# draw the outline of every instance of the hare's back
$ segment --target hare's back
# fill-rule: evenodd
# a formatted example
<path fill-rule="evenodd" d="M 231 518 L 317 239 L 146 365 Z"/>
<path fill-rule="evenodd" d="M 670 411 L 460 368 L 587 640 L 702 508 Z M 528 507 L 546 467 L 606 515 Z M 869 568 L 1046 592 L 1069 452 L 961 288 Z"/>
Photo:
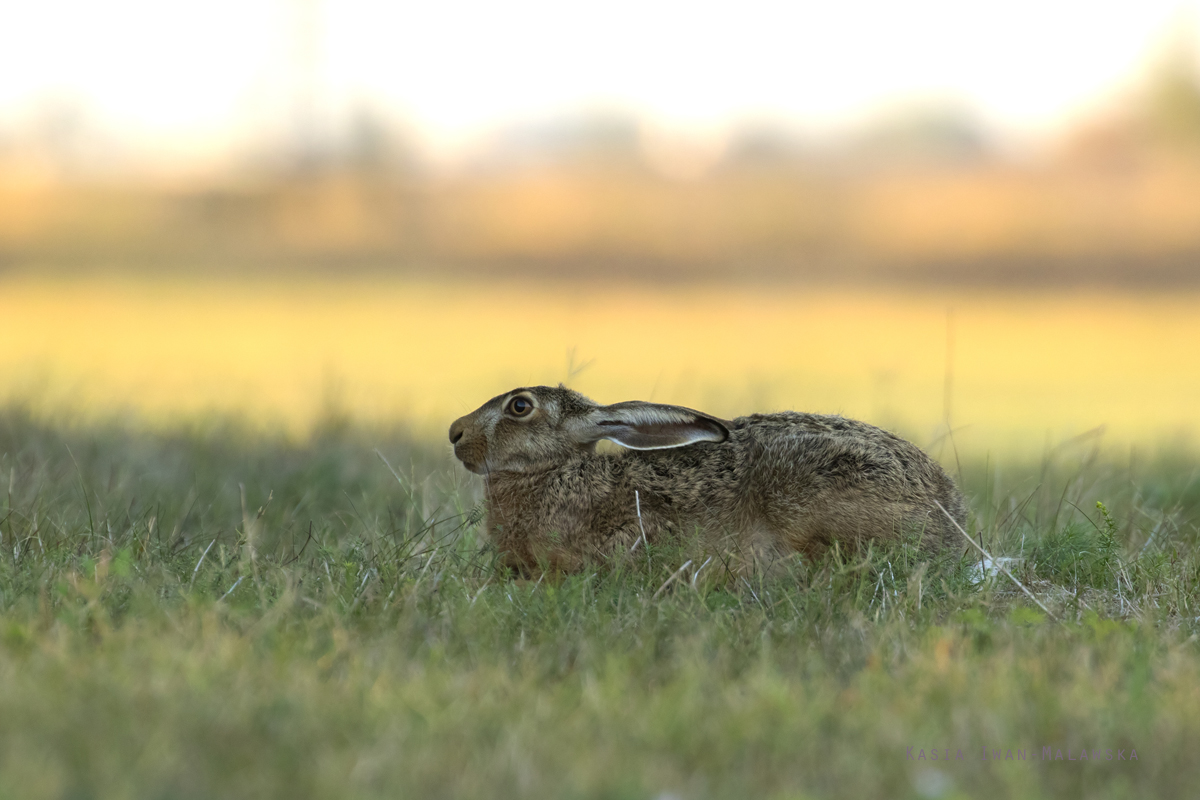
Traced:
<path fill-rule="evenodd" d="M 756 482 L 761 486 L 788 493 L 834 493 L 864 489 L 878 499 L 935 507 L 932 500 L 958 505 L 956 488 L 937 462 L 909 441 L 872 425 L 840 416 L 784 412 L 775 414 L 755 415 L 734 420 L 735 436 L 745 436 L 756 455 L 755 461 Z"/>
<path fill-rule="evenodd" d="M 757 432 L 784 435 L 799 433 L 823 433 L 841 435 L 857 435 L 863 437 L 905 441 L 899 437 L 882 429 L 864 422 L 838 415 L 829 415 L 787 411 L 768 414 L 756 414 L 733 419 L 732 427 L 738 430 L 749 429 Z"/>
<path fill-rule="evenodd" d="M 852 548 L 871 540 L 918 532 L 924 546 L 934 549 L 951 546 L 955 540 L 954 528 L 937 506 L 942 505 L 960 524 L 965 524 L 965 504 L 960 492 L 939 464 L 913 444 L 875 426 L 837 416 L 786 412 L 734 419 L 732 434 L 751 455 L 748 500 L 787 547 L 814 555 L 836 542 Z"/>

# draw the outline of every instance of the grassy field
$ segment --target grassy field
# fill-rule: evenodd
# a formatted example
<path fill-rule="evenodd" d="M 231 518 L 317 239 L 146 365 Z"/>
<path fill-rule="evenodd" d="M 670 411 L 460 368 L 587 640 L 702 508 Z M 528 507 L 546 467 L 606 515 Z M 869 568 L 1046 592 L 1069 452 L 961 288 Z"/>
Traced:
<path fill-rule="evenodd" d="M 1085 437 L 1028 460 L 965 460 L 960 468 L 979 538 L 995 554 L 1016 557 L 1014 572 L 1062 623 L 1046 616 L 1002 579 L 974 583 L 970 559 L 928 563 L 901 547 L 818 563 L 794 562 L 787 577 L 736 582 L 715 566 L 666 582 L 691 555 L 686 551 L 645 550 L 610 568 L 556 581 L 517 583 L 501 579 L 478 529 L 480 488 L 440 447 L 401 430 L 352 424 L 335 415 L 318 419 L 309 436 L 274 433 L 222 417 L 149 429 L 130 423 L 52 419 L 14 404 L 0 413 L 0 798 L 234 797 L 771 797 L 1182 797 L 1200 785 L 1200 554 L 1200 474 L 1194 454 L 1107 452 Z"/>

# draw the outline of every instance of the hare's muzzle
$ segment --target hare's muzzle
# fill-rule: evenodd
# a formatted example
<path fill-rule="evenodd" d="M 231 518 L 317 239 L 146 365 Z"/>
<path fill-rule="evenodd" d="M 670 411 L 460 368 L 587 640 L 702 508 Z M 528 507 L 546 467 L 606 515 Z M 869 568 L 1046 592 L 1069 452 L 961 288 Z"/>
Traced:
<path fill-rule="evenodd" d="M 486 459 L 486 446 L 480 436 L 468 436 L 464 438 L 468 428 L 463 418 L 456 420 L 449 428 L 449 440 L 454 446 L 455 457 L 470 471 L 479 474 L 484 474 L 483 464 Z"/>

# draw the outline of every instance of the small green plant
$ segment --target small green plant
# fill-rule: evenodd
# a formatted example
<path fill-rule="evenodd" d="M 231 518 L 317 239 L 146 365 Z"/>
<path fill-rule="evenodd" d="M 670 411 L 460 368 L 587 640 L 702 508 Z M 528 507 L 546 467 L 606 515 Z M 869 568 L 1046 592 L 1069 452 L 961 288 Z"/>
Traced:
<path fill-rule="evenodd" d="M 1098 500 L 1096 503 L 1096 507 L 1101 515 L 1104 524 L 1100 531 L 1100 542 L 1102 551 L 1108 556 L 1115 554 L 1117 546 L 1117 534 L 1118 528 L 1116 523 L 1111 514 L 1103 502 Z"/>
<path fill-rule="evenodd" d="M 1098 500 L 1096 504 L 1101 516 L 1101 525 L 1095 525 L 1089 522 L 1070 522 L 1057 531 L 1050 531 L 1033 543 L 1029 553 L 1029 559 L 1037 575 L 1074 586 L 1102 588 L 1115 587 L 1118 558 L 1117 526 L 1105 505 Z"/>

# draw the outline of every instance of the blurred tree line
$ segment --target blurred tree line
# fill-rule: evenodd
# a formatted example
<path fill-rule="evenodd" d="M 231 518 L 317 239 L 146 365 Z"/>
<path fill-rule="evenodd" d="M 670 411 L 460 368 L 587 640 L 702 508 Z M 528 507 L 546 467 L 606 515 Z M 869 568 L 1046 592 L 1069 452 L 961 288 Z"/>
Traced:
<path fill-rule="evenodd" d="M 1200 280 L 1200 84 L 1192 46 L 1176 46 L 1117 112 L 1087 121 L 1051 149 L 1033 158 L 1008 156 L 967 109 L 938 106 L 897 111 L 835 146 L 813 144 L 783 128 L 759 127 L 742 131 L 717 149 L 658 134 L 635 118 L 616 114 L 514 127 L 498 135 L 490 149 L 453 170 L 430 167 L 399 128 L 370 113 L 360 115 L 337 146 L 299 162 L 277 152 L 204 179 L 165 181 L 110 172 L 62 171 L 52 179 L 28 179 L 29 150 L 0 139 L 0 269 L 127 269 L 173 271 L 369 271 L 416 274 L 524 274 L 547 277 L 619 276 L 656 278 L 1038 282 L 1191 282 Z M 86 157 L 67 112 L 47 125 L 40 145 L 75 163 Z"/>

